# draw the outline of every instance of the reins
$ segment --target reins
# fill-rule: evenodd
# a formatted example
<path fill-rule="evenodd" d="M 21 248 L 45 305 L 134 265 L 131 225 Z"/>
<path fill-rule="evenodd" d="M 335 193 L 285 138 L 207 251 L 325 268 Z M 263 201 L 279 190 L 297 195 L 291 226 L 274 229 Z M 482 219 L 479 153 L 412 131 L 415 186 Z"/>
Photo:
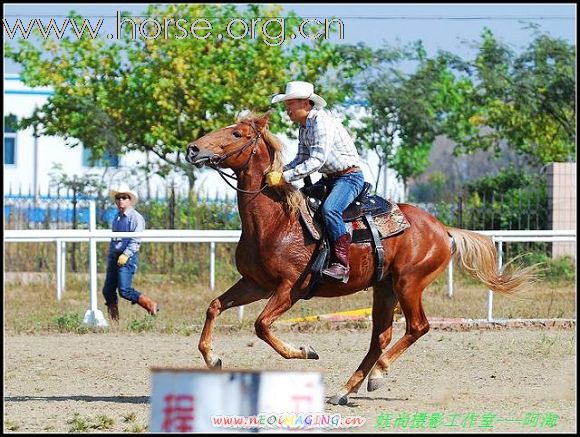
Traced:
<path fill-rule="evenodd" d="M 244 190 L 236 187 L 229 182 L 226 177 L 233 179 L 237 182 L 238 179 L 233 175 L 228 174 L 217 166 L 230 157 L 236 154 L 240 155 L 242 153 L 249 147 L 254 147 L 245 164 L 238 171 L 243 171 L 248 167 L 252 158 L 257 152 L 257 144 L 262 135 L 255 127 L 252 123 L 240 122 L 251 126 L 255 134 L 255 137 L 242 147 L 233 151 L 220 156 L 216 154 L 210 158 L 208 166 L 217 171 L 225 182 L 232 188 L 239 192 L 250 194 L 256 194 L 261 192 L 268 186 L 265 183 L 259 190 L 255 191 Z M 270 158 L 270 164 L 268 170 L 273 166 L 274 157 L 268 146 L 268 151 Z"/>

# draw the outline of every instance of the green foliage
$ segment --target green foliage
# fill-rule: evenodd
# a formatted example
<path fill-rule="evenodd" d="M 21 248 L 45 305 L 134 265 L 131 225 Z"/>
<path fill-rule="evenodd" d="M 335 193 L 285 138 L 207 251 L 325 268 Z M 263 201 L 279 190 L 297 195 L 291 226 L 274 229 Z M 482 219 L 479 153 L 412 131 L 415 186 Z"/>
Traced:
<path fill-rule="evenodd" d="M 98 415 L 95 419 L 95 423 L 90 427 L 94 429 L 104 430 L 108 430 L 112 429 L 114 424 L 114 420 L 111 418 L 105 415 Z"/>
<path fill-rule="evenodd" d="M 132 412 L 124 416 L 123 417 L 123 422 L 127 423 L 131 422 L 135 422 L 137 420 L 137 416 L 136 413 Z"/>
<path fill-rule="evenodd" d="M 88 332 L 88 328 L 83 325 L 83 316 L 78 313 L 68 313 L 63 315 L 53 318 L 51 324 L 58 332 L 63 333 L 84 333 Z"/>
<path fill-rule="evenodd" d="M 72 419 L 67 419 L 67 424 L 71 425 L 69 432 L 86 432 L 90 429 L 88 421 L 86 418 L 81 418 L 80 414 L 76 412 L 75 412 Z"/>
<path fill-rule="evenodd" d="M 455 216 L 451 203 L 440 201 L 435 203 L 433 214 L 443 223 L 446 225 L 452 226 L 455 225 Z"/>
<path fill-rule="evenodd" d="M 22 120 L 20 127 L 34 126 L 44 135 L 64 136 L 72 146 L 82 143 L 96 160 L 107 154 L 123 154 L 130 151 L 149 152 L 160 159 L 162 163 L 143 165 L 147 173 L 156 173 L 163 177 L 176 168 L 186 173 L 192 189 L 197 169 L 184 160 L 186 145 L 191 141 L 235 121 L 243 111 L 265 112 L 269 107 L 271 94 L 282 91 L 289 80 L 304 79 L 313 81 L 330 104 L 344 100 L 352 88 L 345 84 L 356 70 L 356 66 L 348 66 L 333 45 L 321 38 L 313 42 L 299 44 L 288 38 L 286 47 L 268 39 L 259 25 L 253 38 L 217 38 L 218 29 L 224 31 L 233 16 L 249 23 L 255 18 L 280 16 L 281 6 L 253 4 L 246 8 L 239 8 L 235 5 L 187 4 L 149 5 L 143 15 L 155 17 L 210 17 L 215 33 L 211 38 L 180 37 L 178 30 L 173 38 L 133 38 L 131 25 L 124 26 L 123 37 L 112 44 L 100 39 L 86 37 L 80 38 L 43 39 L 36 33 L 38 45 L 31 40 L 20 40 L 16 48 L 5 43 L 5 56 L 22 66 L 22 79 L 27 86 L 51 86 L 55 93 L 28 118 Z M 295 13 L 286 16 L 287 32 L 295 29 L 298 23 Z M 278 111 L 270 119 L 273 128 L 282 128 L 281 117 Z M 80 22 L 81 18 L 72 11 L 70 16 Z M 325 76 L 334 77 L 333 81 L 324 81 Z M 231 32 L 240 32 L 233 26 Z M 133 19 L 124 14 L 122 18 Z"/>
<path fill-rule="evenodd" d="M 527 252 L 519 258 L 522 264 L 527 265 L 540 264 L 539 276 L 542 280 L 553 283 L 556 283 L 570 281 L 575 281 L 576 277 L 576 264 L 575 259 L 570 256 L 563 256 L 554 259 L 544 253 L 536 252 Z"/>
<path fill-rule="evenodd" d="M 405 184 L 408 180 L 421 174 L 428 168 L 430 151 L 436 136 L 440 133 L 441 115 L 444 111 L 453 109 L 449 106 L 458 98 L 455 94 L 456 80 L 448 68 L 444 58 L 428 59 L 420 41 L 405 47 L 397 48 L 386 47 L 373 52 L 373 70 L 366 72 L 365 86 L 362 92 L 368 103 L 368 115 L 362 120 L 364 125 L 357 130 L 357 138 L 363 147 L 375 151 L 379 157 L 381 165 L 388 164 Z M 417 66 L 413 74 L 405 73 L 400 66 L 413 62 Z"/>
<path fill-rule="evenodd" d="M 5 420 L 4 425 L 7 430 L 16 432 L 17 431 L 20 429 L 20 425 L 10 420 Z"/>
<path fill-rule="evenodd" d="M 512 167 L 507 167 L 500 170 L 496 175 L 475 179 L 465 184 L 462 191 L 457 193 L 443 191 L 446 181 L 446 176 L 439 172 L 432 173 L 426 183 L 417 184 L 411 194 L 413 199 L 423 202 L 421 205 L 447 225 L 479 230 L 507 230 L 548 229 L 548 190 L 545 175 L 532 174 Z M 524 252 L 529 248 L 523 247 L 518 249 Z M 512 245 L 517 248 L 517 242 Z M 541 252 L 545 250 L 537 248 Z"/>
<path fill-rule="evenodd" d="M 538 177 L 521 171 L 512 167 L 508 167 L 500 170 L 497 175 L 489 176 L 468 182 L 465 187 L 469 193 L 477 193 L 482 196 L 490 198 L 497 193 L 504 193 L 511 189 L 516 189 L 525 188 L 537 183 Z"/>
<path fill-rule="evenodd" d="M 428 203 L 443 201 L 454 201 L 456 198 L 455 192 L 448 191 L 448 177 L 443 171 L 433 171 L 428 177 L 425 182 L 417 182 L 409 191 L 409 197 L 411 201 L 422 202 L 430 202 Z"/>
<path fill-rule="evenodd" d="M 575 98 L 575 63 L 576 51 L 575 46 L 563 40 L 537 33 L 534 40 L 519 55 L 497 39 L 487 28 L 483 33 L 476 58 L 454 69 L 456 74 L 467 85 L 457 89 L 457 98 L 461 105 L 447 114 L 443 132 L 457 142 L 456 154 L 471 153 L 479 149 L 492 150 L 499 156 L 502 142 L 507 140 L 509 147 L 526 156 L 535 165 L 575 160 L 575 119 L 576 115 Z"/>
<path fill-rule="evenodd" d="M 194 199 L 160 200 L 150 200 L 140 203 L 138 208 L 140 212 L 147 220 L 147 229 L 240 229 L 241 225 L 236 202 L 204 202 Z"/>
<path fill-rule="evenodd" d="M 56 187 L 59 193 L 61 189 L 72 190 L 73 194 L 73 199 L 75 200 L 79 197 L 91 196 L 100 194 L 107 187 L 99 176 L 92 174 L 69 176 L 63 169 L 62 163 L 53 163 L 52 170 L 49 174 L 50 178 L 50 185 Z"/>
<path fill-rule="evenodd" d="M 430 212 L 447 225 L 479 230 L 509 230 L 548 229 L 548 189 L 545 175 L 531 173 L 511 167 L 502 168 L 496 175 L 487 176 L 469 181 L 458 191 L 446 191 L 447 176 L 440 172 L 433 172 L 425 182 L 416 184 L 411 192 L 411 199 Z"/>
<path fill-rule="evenodd" d="M 146 315 L 143 319 L 136 319 L 131 321 L 128 325 L 128 330 L 139 333 L 140 332 L 148 332 L 153 330 L 155 326 L 155 316 Z"/>
<path fill-rule="evenodd" d="M 79 413 L 75 412 L 72 419 L 67 419 L 67 424 L 71 425 L 69 432 L 88 432 L 91 430 L 108 430 L 112 429 L 114 424 L 114 420 L 104 415 L 99 415 L 95 417 L 92 423 L 90 418 L 85 418 L 81 417 Z"/>
<path fill-rule="evenodd" d="M 469 223 L 471 229 L 548 229 L 548 200 L 547 183 L 544 176 L 532 175 L 513 168 L 504 168 L 497 175 L 481 178 L 470 182 L 465 186 L 466 196 L 463 200 L 462 211 L 464 223 Z"/>
<path fill-rule="evenodd" d="M 517 53 L 496 38 L 487 28 L 479 41 L 477 56 L 471 60 L 464 60 L 451 53 L 439 52 L 432 58 L 428 57 L 420 41 L 400 48 L 384 48 L 373 52 L 372 63 L 362 56 L 357 62 L 368 66 L 360 79 L 363 84 L 361 94 L 369 103 L 369 112 L 356 134 L 363 147 L 377 152 L 381 165 L 388 164 L 404 182 L 423 173 L 429 164 L 428 157 L 434 139 L 439 135 L 445 135 L 456 142 L 455 155 L 470 154 L 478 150 L 492 150 L 498 158 L 506 146 L 527 158 L 529 164 L 539 167 L 547 163 L 575 160 L 575 47 L 565 41 L 537 33 L 534 39 L 521 53 Z M 415 65 L 414 73 L 405 73 L 400 66 Z"/>

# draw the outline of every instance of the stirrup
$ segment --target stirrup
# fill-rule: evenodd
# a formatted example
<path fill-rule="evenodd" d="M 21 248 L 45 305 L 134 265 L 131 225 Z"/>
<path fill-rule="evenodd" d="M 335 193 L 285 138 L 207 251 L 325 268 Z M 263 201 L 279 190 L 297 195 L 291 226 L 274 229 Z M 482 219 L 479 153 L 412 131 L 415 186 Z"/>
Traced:
<path fill-rule="evenodd" d="M 345 267 L 341 264 L 337 263 L 333 263 L 329 268 L 323 270 L 322 273 L 325 277 L 345 283 L 347 283 L 349 278 L 350 269 Z M 342 274 L 335 275 L 335 273 L 331 271 L 331 268 L 335 265 L 340 267 L 344 270 Z"/>

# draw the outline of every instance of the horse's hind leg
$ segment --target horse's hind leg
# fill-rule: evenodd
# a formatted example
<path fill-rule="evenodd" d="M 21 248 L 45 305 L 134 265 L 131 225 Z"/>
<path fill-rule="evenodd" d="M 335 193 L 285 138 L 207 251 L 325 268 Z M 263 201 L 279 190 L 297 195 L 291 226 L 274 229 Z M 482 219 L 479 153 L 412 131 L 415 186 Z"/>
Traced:
<path fill-rule="evenodd" d="M 348 395 L 357 392 L 365 379 L 377 361 L 381 354 L 391 340 L 394 312 L 397 302 L 397 298 L 393 290 L 392 276 L 388 276 L 387 278 L 373 287 L 372 330 L 371 340 L 369 349 L 358 368 L 339 392 L 330 398 L 328 402 L 335 405 L 345 405 L 348 401 Z"/>
<path fill-rule="evenodd" d="M 198 345 L 198 348 L 204 358 L 206 365 L 210 368 L 221 368 L 222 364 L 221 360 L 213 355 L 213 345 L 212 334 L 216 318 L 224 311 L 230 308 L 248 304 L 267 297 L 267 291 L 260 287 L 252 281 L 246 278 L 242 278 L 225 292 L 210 303 L 206 313 L 206 318 Z"/>
<path fill-rule="evenodd" d="M 377 389 L 384 383 L 387 372 L 392 363 L 410 347 L 415 342 L 429 331 L 429 323 L 423 309 L 422 302 L 422 294 L 427 285 L 433 281 L 441 272 L 446 266 L 446 264 L 442 264 L 434 271 L 423 277 L 419 276 L 420 268 L 416 266 L 413 273 L 409 271 L 402 274 L 396 275 L 394 285 L 398 299 L 406 321 L 406 331 L 403 337 L 396 342 L 393 346 L 381 355 L 376 364 L 369 377 L 367 391 L 373 391 Z"/>

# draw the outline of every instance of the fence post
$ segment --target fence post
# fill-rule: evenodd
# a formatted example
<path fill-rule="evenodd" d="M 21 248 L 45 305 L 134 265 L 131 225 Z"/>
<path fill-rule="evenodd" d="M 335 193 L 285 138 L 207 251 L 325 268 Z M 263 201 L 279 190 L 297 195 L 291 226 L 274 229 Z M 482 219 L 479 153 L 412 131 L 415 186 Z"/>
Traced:
<path fill-rule="evenodd" d="M 63 294 L 66 289 L 66 243 L 65 241 L 61 241 L 61 248 L 62 246 L 61 253 L 62 260 L 61 263 L 61 269 L 60 273 L 61 279 L 62 292 Z"/>
<path fill-rule="evenodd" d="M 96 241 L 94 237 L 89 238 L 90 268 L 90 308 L 85 313 L 83 322 L 84 324 L 107 327 L 108 324 L 104 317 L 103 313 L 97 308 L 97 262 Z M 90 233 L 94 233 L 96 229 L 96 211 L 95 200 L 90 200 L 89 229 Z"/>
<path fill-rule="evenodd" d="M 59 301 L 62 297 L 65 288 L 66 260 L 66 242 L 56 239 L 56 267 L 57 289 L 57 298 Z"/>
<path fill-rule="evenodd" d="M 497 248 L 497 271 L 500 275 L 502 265 L 503 245 L 503 241 L 499 241 Z M 493 321 L 492 309 L 493 303 L 493 292 L 490 290 L 488 290 L 488 312 L 487 319 L 489 322 Z"/>
<path fill-rule="evenodd" d="M 212 241 L 210 244 L 210 290 L 214 291 L 215 285 L 215 256 L 216 246 L 215 242 Z"/>
<path fill-rule="evenodd" d="M 62 275 L 61 277 L 62 271 L 62 249 L 61 240 L 56 239 L 56 269 L 57 291 L 57 299 L 60 300 L 62 296 Z"/>
<path fill-rule="evenodd" d="M 450 299 L 453 295 L 453 262 L 451 259 L 448 266 L 448 296 Z"/>

